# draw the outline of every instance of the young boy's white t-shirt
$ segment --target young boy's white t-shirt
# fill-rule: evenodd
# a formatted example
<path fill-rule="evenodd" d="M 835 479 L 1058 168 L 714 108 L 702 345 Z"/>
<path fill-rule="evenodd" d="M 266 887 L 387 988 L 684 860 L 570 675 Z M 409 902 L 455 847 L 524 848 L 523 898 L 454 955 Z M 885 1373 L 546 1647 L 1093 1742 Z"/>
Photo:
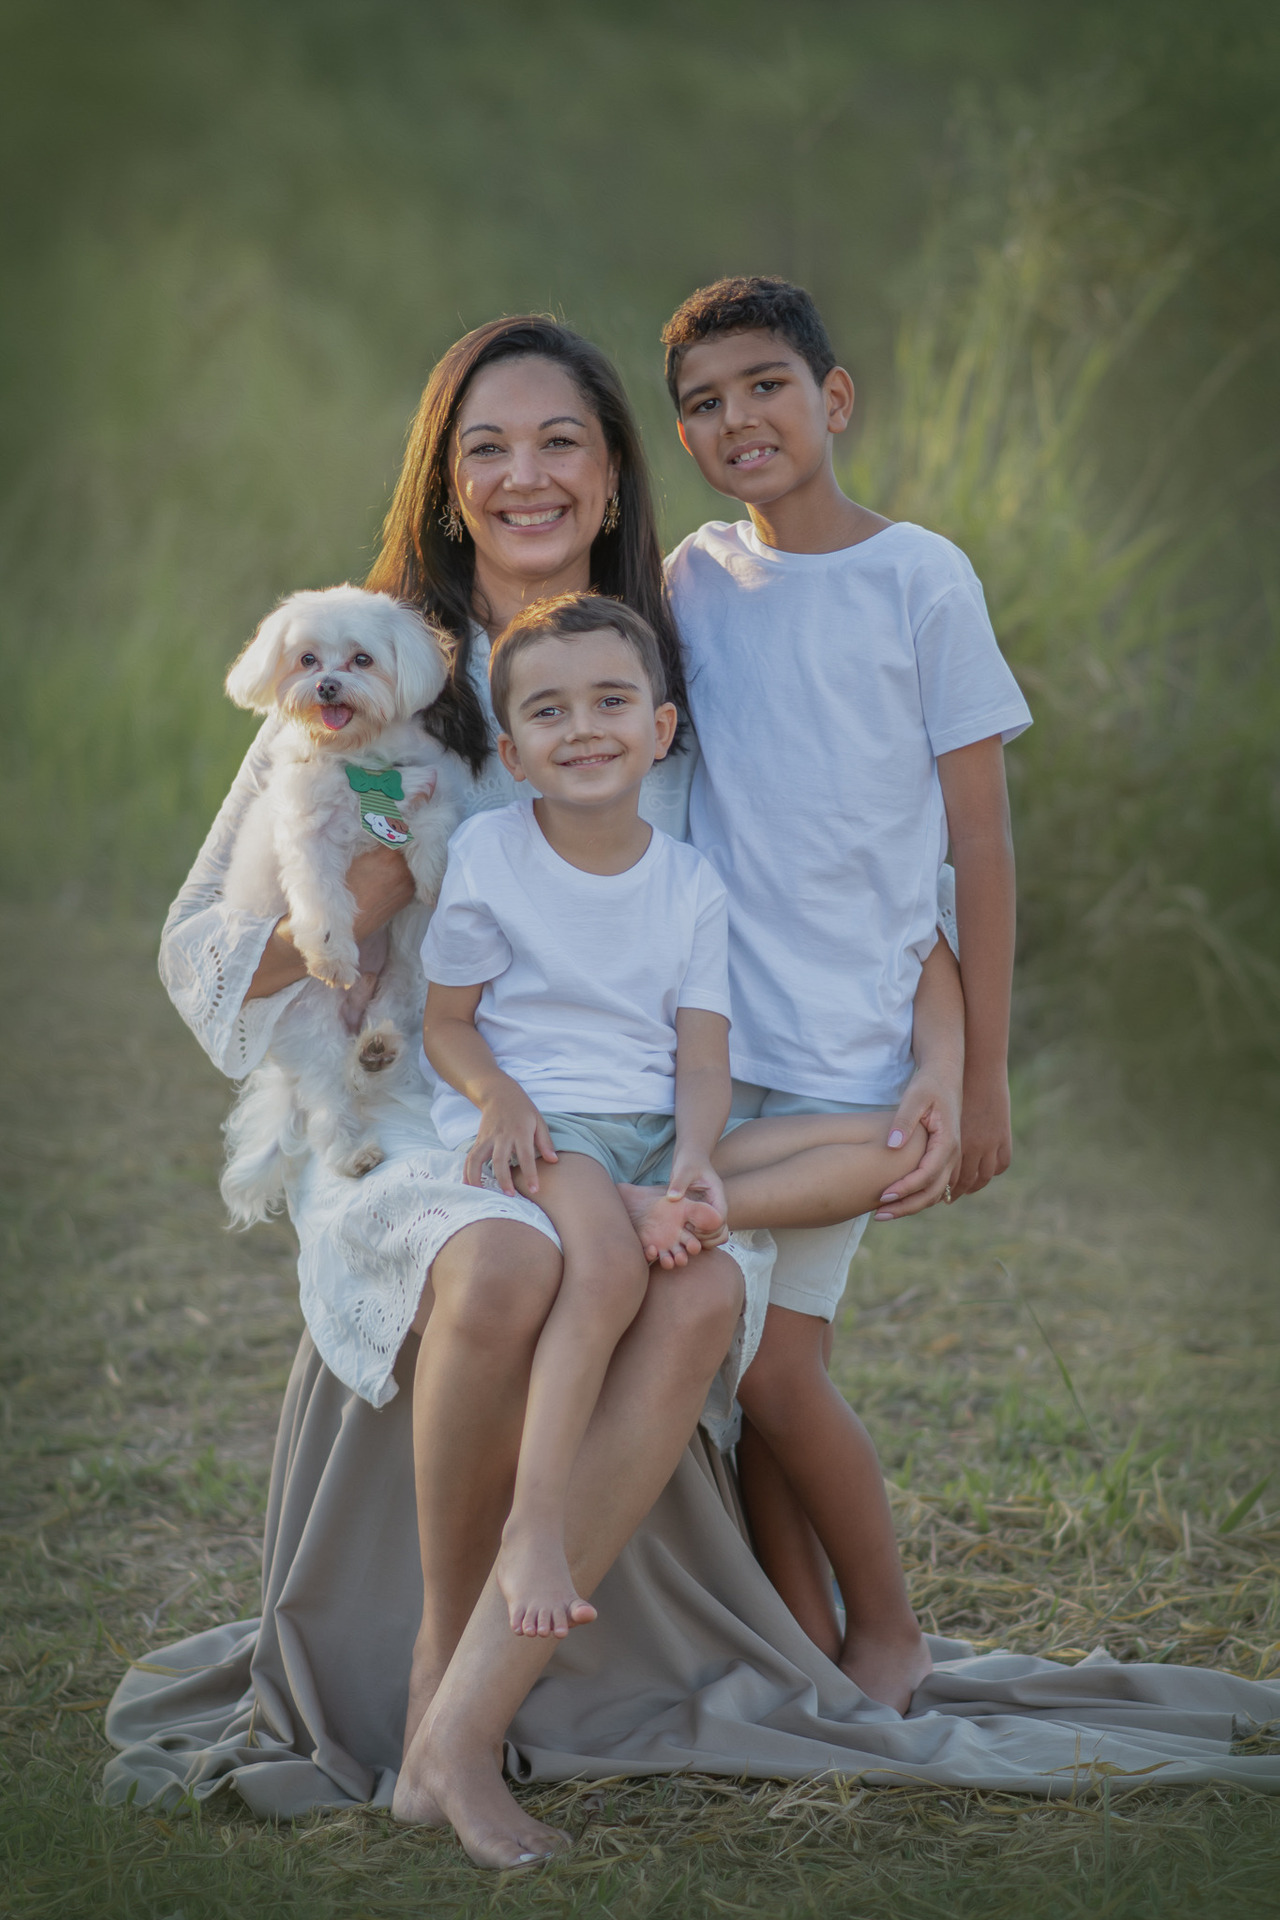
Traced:
<path fill-rule="evenodd" d="M 614 876 L 587 873 L 562 860 L 546 842 L 528 799 L 471 817 L 451 837 L 446 877 L 421 950 L 426 979 L 453 987 L 484 983 L 475 1023 L 500 1065 L 545 1113 L 673 1113 L 677 1008 L 699 1008 L 729 1017 L 726 897 L 723 885 L 698 851 L 654 828 L 648 848 L 636 865 Z M 457 1147 L 476 1138 L 479 1110 L 457 1091 L 440 1081 L 432 1103 L 432 1118 L 444 1144 Z"/>
<path fill-rule="evenodd" d="M 780 552 L 763 544 L 749 521 L 709 523 L 683 541 L 667 562 L 673 608 L 689 657 L 689 697 L 701 751 L 690 797 L 690 838 L 724 881 L 729 897 L 732 1072 L 737 1078 L 776 1089 L 854 1103 L 894 1104 L 911 1070 L 912 1005 L 921 967 L 936 939 L 938 874 L 946 852 L 946 823 L 936 757 L 996 734 L 1008 742 L 1032 723 L 1029 709 L 995 641 L 978 579 L 964 554 L 947 540 L 910 523 L 896 523 L 857 546 L 817 555 Z"/>

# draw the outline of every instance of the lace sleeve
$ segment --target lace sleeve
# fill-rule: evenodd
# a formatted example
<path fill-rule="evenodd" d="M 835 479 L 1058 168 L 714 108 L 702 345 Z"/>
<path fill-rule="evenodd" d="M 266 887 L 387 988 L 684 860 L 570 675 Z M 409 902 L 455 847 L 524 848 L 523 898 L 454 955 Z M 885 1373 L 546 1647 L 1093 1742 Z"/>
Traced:
<path fill-rule="evenodd" d="M 176 1009 L 215 1065 L 232 1078 L 243 1078 L 264 1058 L 280 1015 L 306 983 L 299 981 L 269 998 L 246 1002 L 244 998 L 275 924 L 275 916 L 263 917 L 232 909 L 223 901 L 223 884 L 239 827 L 251 802 L 261 793 L 274 720 L 267 720 L 250 749 L 183 886 L 168 913 L 161 939 L 159 962 L 160 977 Z"/>

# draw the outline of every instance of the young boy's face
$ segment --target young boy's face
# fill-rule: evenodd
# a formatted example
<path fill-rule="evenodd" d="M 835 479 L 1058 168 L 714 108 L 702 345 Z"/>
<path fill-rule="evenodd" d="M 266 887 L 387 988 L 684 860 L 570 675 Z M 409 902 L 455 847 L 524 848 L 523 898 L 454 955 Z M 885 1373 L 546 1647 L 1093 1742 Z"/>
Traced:
<path fill-rule="evenodd" d="M 848 424 L 853 402 L 853 385 L 844 369 L 834 369 L 820 386 L 806 362 L 784 339 L 763 329 L 713 336 L 686 349 L 678 374 L 680 437 L 708 482 L 720 492 L 762 508 L 813 478 L 830 458 L 830 439 Z"/>
<path fill-rule="evenodd" d="M 676 709 L 670 702 L 655 706 L 649 681 L 635 649 L 611 628 L 565 640 L 548 636 L 523 650 L 512 663 L 509 705 L 510 731 L 500 734 L 498 746 L 504 764 L 517 780 L 528 780 L 537 791 L 553 801 L 589 807 L 606 806 L 637 787 L 656 759 L 664 758 L 676 729 Z"/>

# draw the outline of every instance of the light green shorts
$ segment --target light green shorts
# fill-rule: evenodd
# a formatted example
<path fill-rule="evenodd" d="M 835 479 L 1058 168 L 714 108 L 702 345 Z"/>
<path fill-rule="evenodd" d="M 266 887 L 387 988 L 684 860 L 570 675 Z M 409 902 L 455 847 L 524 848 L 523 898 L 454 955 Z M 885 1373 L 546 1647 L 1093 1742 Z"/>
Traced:
<path fill-rule="evenodd" d="M 675 1132 L 674 1115 L 634 1112 L 613 1114 L 543 1114 L 555 1151 L 580 1153 L 595 1159 L 616 1183 L 643 1185 L 665 1185 L 671 1173 Z"/>

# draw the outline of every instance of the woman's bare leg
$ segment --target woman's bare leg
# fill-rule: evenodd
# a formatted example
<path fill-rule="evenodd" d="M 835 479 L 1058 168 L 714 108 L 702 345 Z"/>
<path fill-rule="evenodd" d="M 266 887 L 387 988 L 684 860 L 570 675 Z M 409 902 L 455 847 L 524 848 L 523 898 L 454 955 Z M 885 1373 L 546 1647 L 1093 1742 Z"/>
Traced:
<path fill-rule="evenodd" d="M 653 1272 L 644 1306 L 616 1350 L 570 1482 L 566 1529 L 569 1564 L 579 1593 L 591 1593 L 667 1483 L 693 1430 L 712 1378 L 727 1349 L 742 1306 L 742 1273 L 728 1255 L 701 1254 L 691 1272 Z M 392 1805 L 396 1817 L 407 1822 L 451 1823 L 476 1864 L 498 1868 L 527 1864 L 553 1850 L 557 1837 L 523 1813 L 502 1779 L 501 1743 L 511 1720 L 558 1643 L 511 1634 L 506 1600 L 490 1575 L 432 1703 L 407 1752 Z"/>
<path fill-rule="evenodd" d="M 554 1243 L 538 1229 L 513 1221 L 489 1220 L 459 1230 L 438 1253 L 413 1327 L 421 1336 L 413 1383 L 415 1476 L 424 1594 L 423 1617 L 414 1647 L 405 1738 L 406 1750 L 445 1670 L 494 1561 L 511 1498 L 530 1371 L 537 1342 L 561 1281 L 561 1257 Z"/>

